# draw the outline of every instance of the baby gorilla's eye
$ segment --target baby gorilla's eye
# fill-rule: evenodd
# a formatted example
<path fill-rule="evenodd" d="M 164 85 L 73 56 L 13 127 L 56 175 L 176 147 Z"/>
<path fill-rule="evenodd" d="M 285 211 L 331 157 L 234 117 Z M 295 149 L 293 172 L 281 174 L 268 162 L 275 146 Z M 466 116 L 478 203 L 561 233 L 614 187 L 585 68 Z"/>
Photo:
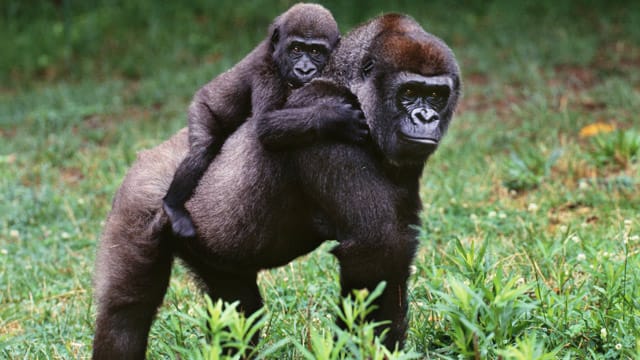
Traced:
<path fill-rule="evenodd" d="M 411 88 L 405 88 L 403 92 L 403 96 L 406 97 L 410 98 L 415 96 L 416 94 L 416 92 Z"/>
<path fill-rule="evenodd" d="M 314 55 L 319 55 L 320 53 L 320 51 L 318 49 L 314 48 L 312 49 L 311 50 L 311 54 Z"/>

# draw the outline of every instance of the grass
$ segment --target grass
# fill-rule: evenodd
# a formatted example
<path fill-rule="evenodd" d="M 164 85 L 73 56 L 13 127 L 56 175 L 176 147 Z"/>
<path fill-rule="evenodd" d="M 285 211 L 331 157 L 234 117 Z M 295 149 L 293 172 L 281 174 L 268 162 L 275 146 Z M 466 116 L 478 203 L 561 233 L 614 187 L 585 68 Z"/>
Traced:
<path fill-rule="evenodd" d="M 387 355 L 391 358 L 640 359 L 640 130 L 640 7 L 634 2 L 579 1 L 397 2 L 369 1 L 365 4 L 332 1 L 324 3 L 335 15 L 343 31 L 383 11 L 405 11 L 451 45 L 463 69 L 465 97 L 445 143 L 427 166 L 422 182 L 423 211 L 419 251 L 410 283 L 410 318 L 407 351 Z M 185 109 L 194 91 L 209 78 L 234 64 L 262 38 L 271 19 L 288 6 L 289 2 L 260 0 L 240 7 L 234 2 L 193 1 L 189 2 L 111 1 L 61 2 L 37 1 L 33 4 L 9 0 L 0 9 L 0 116 L 0 359 L 86 359 L 90 354 L 94 315 L 91 279 L 95 248 L 114 193 L 137 152 L 159 143 L 186 124 Z M 260 286 L 267 303 L 260 344 L 254 351 L 262 357 L 290 359 L 347 358 L 382 353 L 378 343 L 369 335 L 373 325 L 355 321 L 350 332 L 342 333 L 332 325 L 335 315 L 366 312 L 368 297 L 361 293 L 340 306 L 334 305 L 338 292 L 337 263 L 327 252 L 329 245 L 289 265 L 260 274 Z M 178 266 L 150 337 L 149 358 L 198 358 L 213 354 L 220 341 L 206 338 L 206 321 L 221 321 L 237 332 L 225 335 L 241 347 L 251 326 L 230 308 L 204 300 L 183 267 Z M 205 319 L 202 315 L 208 306 L 219 309 L 220 318 Z"/>

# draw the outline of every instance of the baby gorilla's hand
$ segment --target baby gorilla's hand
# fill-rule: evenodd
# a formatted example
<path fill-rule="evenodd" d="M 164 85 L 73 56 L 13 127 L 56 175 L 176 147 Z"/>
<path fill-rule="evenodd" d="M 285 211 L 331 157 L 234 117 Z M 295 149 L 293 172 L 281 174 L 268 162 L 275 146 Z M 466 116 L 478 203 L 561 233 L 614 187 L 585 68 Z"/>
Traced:
<path fill-rule="evenodd" d="M 327 105 L 320 110 L 319 116 L 325 120 L 321 121 L 323 129 L 321 130 L 324 136 L 331 138 L 348 142 L 363 143 L 368 137 L 370 131 L 363 113 L 358 107 L 346 101 L 342 101 L 332 106 Z"/>

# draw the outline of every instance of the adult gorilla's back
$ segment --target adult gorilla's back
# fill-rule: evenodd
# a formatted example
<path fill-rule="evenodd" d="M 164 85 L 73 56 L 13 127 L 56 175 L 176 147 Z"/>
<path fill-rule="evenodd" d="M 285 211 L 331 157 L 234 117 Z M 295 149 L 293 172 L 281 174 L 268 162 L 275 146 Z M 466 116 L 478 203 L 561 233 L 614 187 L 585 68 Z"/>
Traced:
<path fill-rule="evenodd" d="M 231 136 L 205 174 L 187 206 L 197 227 L 199 237 L 190 239 L 173 238 L 161 205 L 175 169 L 187 151 L 186 131 L 182 131 L 166 142 L 140 154 L 121 186 L 106 224 L 97 259 L 96 284 L 98 315 L 94 352 L 124 358 L 143 356 L 150 324 L 166 290 L 173 256 L 179 256 L 192 269 L 210 296 L 230 301 L 238 300 L 245 312 L 253 312 L 263 305 L 255 279 L 259 270 L 283 264 L 315 248 L 329 237 L 336 237 L 339 243 L 333 251 L 340 263 L 341 287 L 343 296 L 356 288 L 373 288 L 381 281 L 387 281 L 386 290 L 376 302 L 377 308 L 370 316 L 371 320 L 390 320 L 384 344 L 390 347 L 403 341 L 406 328 L 406 283 L 417 242 L 414 226 L 419 224 L 419 179 L 428 156 L 435 150 L 449 123 L 458 98 L 459 76 L 455 58 L 446 45 L 425 31 L 410 18 L 392 14 L 377 18 L 359 27 L 346 36 L 335 51 L 323 79 L 315 80 L 290 96 L 282 118 L 263 122 L 249 120 Z M 313 121 L 322 121 L 322 108 L 352 100 L 356 94 L 371 130 L 372 141 L 366 146 L 332 143 L 317 144 L 287 151 L 266 151 L 262 143 L 286 133 L 288 127 L 313 134 Z"/>

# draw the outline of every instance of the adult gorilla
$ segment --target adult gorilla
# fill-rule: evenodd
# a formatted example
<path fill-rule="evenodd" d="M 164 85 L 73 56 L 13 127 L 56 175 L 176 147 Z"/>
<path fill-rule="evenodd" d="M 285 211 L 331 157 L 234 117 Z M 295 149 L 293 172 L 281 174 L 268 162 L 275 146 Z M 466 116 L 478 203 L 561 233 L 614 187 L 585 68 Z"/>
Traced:
<path fill-rule="evenodd" d="M 210 297 L 230 301 L 239 300 L 244 311 L 253 312 L 263 305 L 256 281 L 258 270 L 282 265 L 314 249 L 328 237 L 335 236 L 339 242 L 333 252 L 340 262 L 341 290 L 343 295 L 356 288 L 373 288 L 381 281 L 387 281 L 387 287 L 377 302 L 371 320 L 390 320 L 384 344 L 391 348 L 403 342 L 406 330 L 407 280 L 417 244 L 415 226 L 419 224 L 419 180 L 426 160 L 435 150 L 451 119 L 459 94 L 459 70 L 453 54 L 443 42 L 426 32 L 407 16 L 388 14 L 375 19 L 355 29 L 342 40 L 325 70 L 325 75 L 293 93 L 278 117 L 249 120 L 231 136 L 205 174 L 187 206 L 197 228 L 198 237 L 190 239 L 173 238 L 161 203 L 176 168 L 188 150 L 187 135 L 184 130 L 156 148 L 140 153 L 115 197 L 112 210 L 108 217 L 98 253 L 95 280 L 98 314 L 94 348 L 94 358 L 139 358 L 144 356 L 150 324 L 167 288 L 173 257 L 178 256 L 190 267 Z M 368 146 L 326 142 L 282 151 L 266 150 L 263 144 L 274 147 L 287 143 L 285 134 L 297 133 L 313 137 L 322 119 L 322 107 L 342 106 L 357 97 L 370 128 L 372 140 Z M 331 236 L 325 226 L 318 226 L 318 214 L 322 214 L 331 225 Z"/>

